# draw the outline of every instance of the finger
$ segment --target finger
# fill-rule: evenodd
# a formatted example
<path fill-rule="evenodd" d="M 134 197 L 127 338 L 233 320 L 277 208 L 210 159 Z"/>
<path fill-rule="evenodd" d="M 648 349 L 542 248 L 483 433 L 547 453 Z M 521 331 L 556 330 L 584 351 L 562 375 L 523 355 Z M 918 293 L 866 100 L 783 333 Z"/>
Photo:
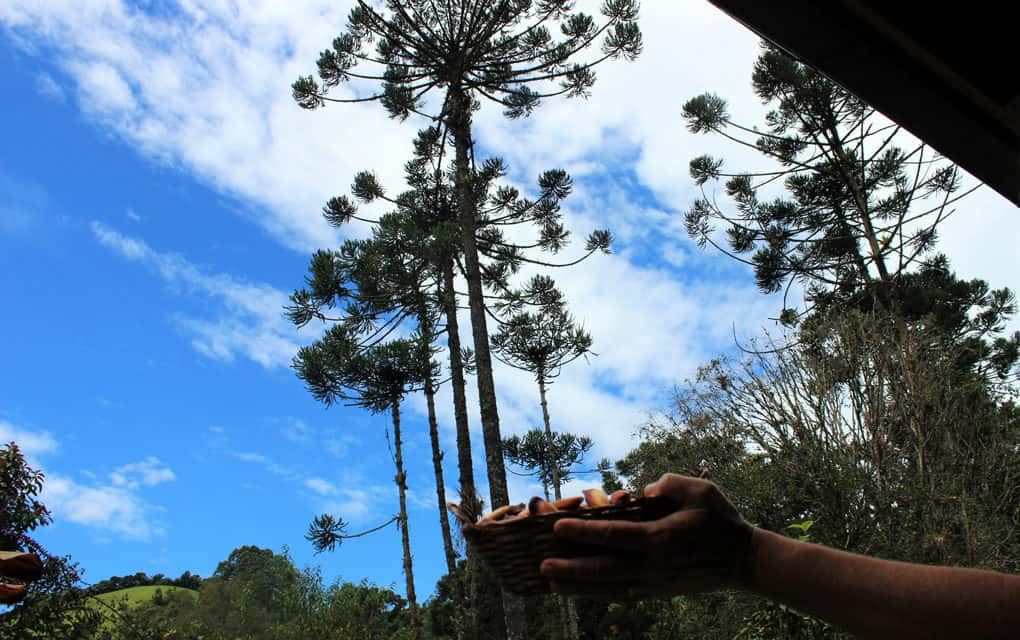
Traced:
<path fill-rule="evenodd" d="M 607 555 L 569 559 L 547 559 L 540 565 L 540 571 L 545 577 L 556 580 L 608 582 L 631 581 L 654 579 L 656 571 L 665 567 L 648 566 L 641 558 Z"/>
<path fill-rule="evenodd" d="M 688 495 L 688 489 L 694 479 L 676 474 L 666 473 L 661 476 L 660 479 L 646 486 L 644 495 L 648 497 L 665 496 L 669 497 L 682 504 Z"/>
<path fill-rule="evenodd" d="M 577 519 L 563 519 L 555 523 L 554 532 L 557 536 L 579 542 L 619 549 L 638 549 L 644 544 L 652 530 L 651 524 L 622 521 L 585 521 Z"/>

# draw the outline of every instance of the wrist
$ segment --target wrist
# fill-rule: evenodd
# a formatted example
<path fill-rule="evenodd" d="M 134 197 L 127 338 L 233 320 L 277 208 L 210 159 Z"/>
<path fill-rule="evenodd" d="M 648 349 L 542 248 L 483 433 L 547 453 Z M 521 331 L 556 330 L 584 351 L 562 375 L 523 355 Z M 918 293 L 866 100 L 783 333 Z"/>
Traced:
<path fill-rule="evenodd" d="M 739 588 L 748 591 L 755 592 L 759 590 L 761 578 L 760 568 L 763 563 L 774 550 L 775 545 L 782 541 L 782 537 L 768 531 L 748 525 L 749 530 L 748 542 L 739 566 L 738 579 Z"/>
<path fill-rule="evenodd" d="M 759 528 L 752 528 L 750 543 L 745 556 L 741 584 L 741 589 L 767 596 L 775 586 L 774 582 L 786 569 L 793 557 L 814 546 Z"/>
<path fill-rule="evenodd" d="M 757 566 L 757 560 L 759 553 L 759 547 L 762 541 L 760 536 L 761 530 L 745 522 L 741 522 L 741 530 L 739 538 L 737 557 L 737 562 L 734 573 L 735 581 L 735 588 L 743 590 L 751 590 L 754 582 Z"/>

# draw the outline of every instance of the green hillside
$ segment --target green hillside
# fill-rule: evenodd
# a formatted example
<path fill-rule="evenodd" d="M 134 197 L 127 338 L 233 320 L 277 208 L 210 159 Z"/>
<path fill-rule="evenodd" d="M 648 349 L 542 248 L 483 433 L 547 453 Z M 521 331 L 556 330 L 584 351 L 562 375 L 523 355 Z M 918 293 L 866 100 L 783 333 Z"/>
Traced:
<path fill-rule="evenodd" d="M 141 586 L 128 588 L 107 593 L 96 596 L 95 598 L 107 604 L 114 605 L 123 602 L 133 606 L 145 602 L 151 601 L 157 589 L 161 590 L 164 595 L 174 592 L 183 592 L 188 594 L 197 599 L 199 595 L 198 591 L 179 587 L 167 586 Z"/>
<path fill-rule="evenodd" d="M 94 596 L 91 602 L 92 606 L 99 610 L 105 619 L 103 627 L 108 629 L 115 615 L 114 610 L 125 604 L 131 608 L 151 601 L 158 588 L 165 595 L 174 592 L 191 597 L 197 600 L 199 596 L 199 591 L 179 587 L 154 585 L 133 587 L 110 592 Z"/>

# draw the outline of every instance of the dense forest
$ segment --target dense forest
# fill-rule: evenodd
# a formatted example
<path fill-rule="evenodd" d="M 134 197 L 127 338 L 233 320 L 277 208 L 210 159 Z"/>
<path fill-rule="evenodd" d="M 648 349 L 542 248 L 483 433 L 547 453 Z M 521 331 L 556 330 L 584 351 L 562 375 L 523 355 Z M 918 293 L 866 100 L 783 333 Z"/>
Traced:
<path fill-rule="evenodd" d="M 587 97 L 597 64 L 632 61 L 642 52 L 637 1 L 607 0 L 596 17 L 572 11 L 567 1 L 503 3 L 389 2 L 385 11 L 358 3 L 345 30 L 317 60 L 317 74 L 294 81 L 293 97 L 302 109 L 345 108 L 331 90 L 353 79 L 382 87 L 373 98 L 394 118 L 425 120 L 405 167 L 405 185 L 383 185 L 370 169 L 353 176 L 350 191 L 325 202 L 324 217 L 337 229 L 357 220 L 368 225 L 368 235 L 317 251 L 285 311 L 296 328 L 323 326 L 322 335 L 295 354 L 292 368 L 317 402 L 358 406 L 379 417 L 379 448 L 388 447 L 399 508 L 390 523 L 400 529 L 404 585 L 378 586 L 351 576 L 327 583 L 318 567 L 296 567 L 288 552 L 240 545 L 207 577 L 134 574 L 82 586 L 72 560 L 48 554 L 30 537 L 51 518 L 38 496 L 44 481 L 11 444 L 2 450 L 5 510 L 0 521 L 0 549 L 35 551 L 48 559 L 47 578 L 32 585 L 25 602 L 0 615 L 0 638 L 326 639 L 837 638 L 842 633 L 821 621 L 747 593 L 732 590 L 619 604 L 553 596 L 520 597 L 501 590 L 446 512 L 451 501 L 474 513 L 508 504 L 507 471 L 537 478 L 547 499 L 571 494 L 571 479 L 588 472 L 610 492 L 622 487 L 637 495 L 664 473 L 709 474 L 750 524 L 795 538 L 881 558 L 1020 573 L 1020 408 L 1016 405 L 1020 334 L 1005 331 L 1016 311 L 1014 294 L 997 283 L 960 279 L 939 247 L 939 226 L 953 210 L 966 210 L 969 189 L 957 168 L 850 93 L 780 51 L 765 46 L 751 66 L 752 87 L 768 110 L 764 123 L 735 123 L 725 99 L 708 92 L 676 107 L 689 131 L 755 150 L 771 170 L 731 169 L 724 159 L 707 155 L 689 159 L 689 179 L 701 196 L 676 204 L 691 240 L 719 260 L 743 263 L 763 294 L 784 294 L 767 332 L 737 344 L 675 384 L 669 407 L 636 426 L 640 444 L 610 460 L 591 461 L 592 438 L 555 429 L 548 409 L 561 371 L 596 356 L 599 336 L 589 334 L 553 278 L 558 269 L 584 269 L 586 260 L 611 260 L 612 230 L 592 228 L 579 249 L 571 244 L 562 209 L 574 185 L 564 170 L 549 167 L 531 187 L 511 184 L 503 159 L 477 157 L 472 113 L 494 102 L 510 119 L 524 118 L 549 100 Z M 434 479 L 416 485 L 433 493 L 443 541 L 429 552 L 446 558 L 446 573 L 428 594 L 416 594 L 404 458 L 408 397 L 424 395 Z M 500 429 L 495 360 L 530 374 L 544 423 L 525 434 L 505 437 Z M 358 543 L 343 514 L 323 513 L 310 523 L 295 523 L 318 552 Z M 436 405 L 440 386 L 451 385 L 458 449 L 448 459 L 440 446 Z M 145 602 L 97 604 L 97 596 L 140 586 L 162 587 Z M 468 379 L 477 391 L 478 431 L 469 428 Z M 471 437 L 481 434 L 485 460 L 472 460 Z M 453 460 L 459 485 L 446 487 L 443 468 Z M 386 206 L 382 216 L 365 214 L 368 202 Z"/>

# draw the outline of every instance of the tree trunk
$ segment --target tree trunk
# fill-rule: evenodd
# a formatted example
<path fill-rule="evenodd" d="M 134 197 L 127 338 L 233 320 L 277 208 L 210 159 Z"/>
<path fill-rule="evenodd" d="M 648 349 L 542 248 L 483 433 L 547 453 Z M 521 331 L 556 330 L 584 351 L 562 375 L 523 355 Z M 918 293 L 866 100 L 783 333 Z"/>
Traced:
<path fill-rule="evenodd" d="M 447 327 L 446 330 L 450 362 L 457 440 L 459 481 L 462 500 L 477 500 L 477 493 L 473 475 L 473 466 L 469 425 L 466 398 L 466 386 L 461 351 L 456 293 L 454 289 L 454 276 L 452 258 L 443 265 L 443 301 Z"/>
<path fill-rule="evenodd" d="M 546 396 L 546 387 L 544 375 L 540 372 L 538 376 L 538 381 L 540 393 L 540 400 L 543 416 L 546 439 L 547 463 L 549 466 L 555 499 L 558 500 L 562 498 L 561 491 L 561 481 L 557 461 L 555 458 L 555 446 L 553 433 L 551 427 Z"/>
<path fill-rule="evenodd" d="M 455 184 L 458 200 L 458 212 L 468 291 L 471 322 L 477 369 L 477 383 L 487 471 L 490 488 L 490 507 L 494 509 L 509 503 L 505 467 L 502 450 L 498 411 L 494 386 L 482 281 L 475 236 L 476 228 L 476 204 L 473 200 L 469 183 L 470 111 L 470 99 L 462 93 L 453 93 L 450 101 L 453 106 L 449 126 L 455 142 Z"/>
<path fill-rule="evenodd" d="M 477 371 L 477 381 L 482 431 L 490 493 L 490 508 L 496 508 L 508 504 L 509 500 L 494 386 L 479 262 L 475 239 L 476 225 L 476 207 L 469 184 L 469 157 L 471 118 L 471 99 L 458 87 L 453 87 L 447 95 L 451 108 L 447 123 L 455 143 L 455 171 L 454 180 L 458 203 L 458 215 L 464 258 Z M 526 618 L 523 599 L 503 590 L 504 615 L 506 620 L 508 640 L 523 640 L 527 638 Z"/>
<path fill-rule="evenodd" d="M 436 491 L 444 553 L 449 573 L 453 573 L 456 569 L 456 555 L 453 546 L 446 503 L 445 481 L 443 475 L 443 467 L 442 463 L 443 455 L 440 445 L 435 404 L 435 389 L 431 366 L 427 366 L 425 377 L 425 393 L 427 404 L 429 431 L 436 487 Z M 418 312 L 419 327 L 422 333 L 422 341 L 425 346 L 425 357 L 430 357 L 428 348 L 434 339 L 433 326 L 428 317 L 424 300 L 420 300 Z"/>
<path fill-rule="evenodd" d="M 579 636 L 578 615 L 574 601 L 568 597 L 559 594 L 558 598 L 560 606 L 561 627 L 564 640 L 578 640 Z"/>
<path fill-rule="evenodd" d="M 454 286 L 453 259 L 444 261 L 442 269 L 442 302 L 444 306 L 456 429 L 461 504 L 470 505 L 469 513 L 479 513 L 477 492 L 473 474 L 473 465 L 466 396 L 466 385 L 461 350 L 456 292 Z M 478 559 L 469 546 L 466 550 L 467 556 L 467 585 L 460 580 L 456 586 L 456 615 L 458 615 L 457 638 L 475 637 L 477 628 L 475 614 L 477 598 Z"/>
<path fill-rule="evenodd" d="M 555 499 L 562 499 L 561 482 L 557 461 L 555 457 L 554 438 L 547 404 L 545 376 L 541 372 L 537 375 L 540 393 L 540 402 L 542 410 L 546 437 L 547 463 L 549 465 Z M 565 596 L 558 595 L 562 633 L 565 640 L 575 640 L 579 637 L 578 616 L 574 602 Z"/>
<path fill-rule="evenodd" d="M 445 484 L 442 463 L 443 455 L 440 446 L 435 405 L 435 392 L 431 375 L 427 374 L 425 385 L 425 392 L 428 412 L 429 432 L 432 451 L 432 456 L 436 485 L 436 493 L 444 552 L 449 573 L 454 573 L 456 569 L 456 555 L 453 546 L 446 502 Z"/>
<path fill-rule="evenodd" d="M 395 480 L 398 487 L 400 524 L 403 552 L 403 564 L 406 581 L 406 595 L 409 605 L 412 629 L 412 638 L 416 640 L 422 637 L 420 613 L 417 605 L 414 582 L 412 559 L 409 538 L 407 509 L 406 502 L 406 474 L 403 466 L 399 400 L 394 400 L 391 409 L 394 434 L 394 454 L 397 473 Z"/>

